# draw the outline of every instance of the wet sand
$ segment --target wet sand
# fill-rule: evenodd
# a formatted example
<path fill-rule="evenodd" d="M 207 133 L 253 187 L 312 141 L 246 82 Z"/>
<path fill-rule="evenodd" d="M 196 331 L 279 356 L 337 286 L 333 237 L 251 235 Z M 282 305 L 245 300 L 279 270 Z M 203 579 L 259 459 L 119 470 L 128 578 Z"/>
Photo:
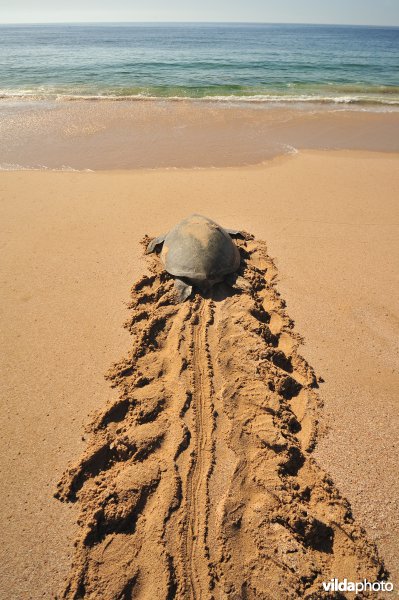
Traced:
<path fill-rule="evenodd" d="M 346 152 L 305 152 L 258 167 L 229 169 L 86 173 L 13 172 L 0 174 L 2 220 L 6 235 L 3 251 L 5 295 L 2 304 L 6 410 L 2 413 L 2 500 L 5 522 L 3 529 L 1 596 L 24 598 L 52 598 L 69 572 L 73 541 L 78 535 L 75 505 L 61 504 L 51 497 L 68 463 L 80 461 L 89 439 L 82 440 L 82 423 L 88 422 L 90 413 L 116 401 L 118 394 L 102 377 L 112 363 L 129 354 L 132 339 L 122 325 L 129 315 L 126 305 L 132 284 L 147 270 L 139 241 L 145 233 L 156 235 L 193 210 L 209 215 L 227 227 L 241 227 L 267 242 L 267 254 L 274 259 L 278 272 L 277 288 L 287 305 L 287 314 L 296 321 L 295 331 L 307 339 L 300 352 L 324 381 L 317 394 L 325 404 L 315 454 L 318 464 L 329 473 L 342 494 L 351 502 L 356 523 L 365 527 L 369 540 L 377 542 L 379 551 L 396 584 L 399 578 L 397 531 L 399 487 L 396 464 L 398 433 L 396 394 L 398 379 L 397 237 L 398 155 Z"/>
<path fill-rule="evenodd" d="M 75 170 L 102 170 L 171 167 L 215 167 L 253 165 L 277 156 L 293 153 L 300 149 L 345 149 L 399 152 L 399 136 L 393 133 L 399 129 L 399 110 L 394 107 L 370 107 L 364 110 L 344 104 L 291 104 L 236 102 L 130 100 L 21 101 L 4 100 L 0 100 L 0 136 L 3 142 L 0 148 L 0 170 L 12 170 L 16 168 Z"/>

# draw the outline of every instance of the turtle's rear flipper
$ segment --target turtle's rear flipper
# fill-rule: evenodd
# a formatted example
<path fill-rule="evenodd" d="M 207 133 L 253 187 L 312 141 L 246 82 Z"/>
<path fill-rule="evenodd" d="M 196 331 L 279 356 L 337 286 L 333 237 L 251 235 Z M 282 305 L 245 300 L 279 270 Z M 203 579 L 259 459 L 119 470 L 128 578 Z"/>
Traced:
<path fill-rule="evenodd" d="M 191 294 L 193 289 L 192 285 L 188 284 L 182 280 L 177 278 L 176 277 L 174 286 L 178 297 L 179 302 L 184 302 Z"/>
<path fill-rule="evenodd" d="M 248 291 L 251 289 L 251 285 L 249 281 L 236 273 L 231 273 L 225 277 L 225 282 L 233 288 L 233 289 L 243 291 Z"/>
<path fill-rule="evenodd" d="M 148 254 L 154 252 L 156 248 L 156 246 L 160 245 L 164 242 L 166 235 L 167 234 L 164 234 L 155 238 L 148 244 L 146 252 Z"/>

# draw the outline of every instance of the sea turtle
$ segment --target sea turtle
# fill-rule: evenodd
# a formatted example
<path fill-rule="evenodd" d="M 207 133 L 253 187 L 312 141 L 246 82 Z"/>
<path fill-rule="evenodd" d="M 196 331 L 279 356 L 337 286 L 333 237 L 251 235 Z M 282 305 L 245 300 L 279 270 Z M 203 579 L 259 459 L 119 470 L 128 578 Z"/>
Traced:
<path fill-rule="evenodd" d="M 166 271 L 175 277 L 175 285 L 180 301 L 184 301 L 190 296 L 193 286 L 198 287 L 203 293 L 208 293 L 214 284 L 225 280 L 226 276 L 230 275 L 230 284 L 235 284 L 235 277 L 231 275 L 236 272 L 240 265 L 240 253 L 230 237 L 240 235 L 239 231 L 225 229 L 207 217 L 196 214 L 192 214 L 180 222 L 166 234 L 160 236 L 152 240 L 147 247 L 147 254 L 155 251 L 157 247 L 162 246 L 160 257 Z"/>

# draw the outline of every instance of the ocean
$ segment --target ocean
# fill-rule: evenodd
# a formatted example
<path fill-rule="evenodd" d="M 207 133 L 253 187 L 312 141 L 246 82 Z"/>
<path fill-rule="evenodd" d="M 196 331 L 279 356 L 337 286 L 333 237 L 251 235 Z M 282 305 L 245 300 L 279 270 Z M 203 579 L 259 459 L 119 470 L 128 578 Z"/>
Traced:
<path fill-rule="evenodd" d="M 60 25 L 0 25 L 0 99 L 43 99 L 64 100 L 81 98 L 136 99 L 167 98 L 262 103 L 325 103 L 358 105 L 372 109 L 377 106 L 389 109 L 399 107 L 399 27 L 386 27 L 267 24 L 64 24 Z"/>

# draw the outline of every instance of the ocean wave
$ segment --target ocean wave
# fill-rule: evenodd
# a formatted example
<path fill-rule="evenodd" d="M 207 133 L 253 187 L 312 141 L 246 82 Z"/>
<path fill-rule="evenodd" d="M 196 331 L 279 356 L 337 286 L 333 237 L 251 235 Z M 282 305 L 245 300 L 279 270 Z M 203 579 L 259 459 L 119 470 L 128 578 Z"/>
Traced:
<path fill-rule="evenodd" d="M 162 95 L 138 93 L 134 94 L 101 93 L 97 94 L 65 93 L 43 93 L 31 90 L 11 91 L 0 90 L 0 100 L 54 101 L 59 102 L 86 101 L 135 101 L 160 102 L 233 103 L 276 104 L 320 104 L 378 106 L 399 107 L 399 95 L 394 98 L 392 93 L 382 93 L 381 95 L 337 94 L 336 95 L 299 93 L 295 94 L 221 94 L 197 96 L 183 95 Z"/>
<path fill-rule="evenodd" d="M 56 101 L 76 101 L 81 100 L 104 101 L 165 101 L 182 102 L 186 101 L 197 102 L 218 102 L 261 103 L 319 103 L 323 104 L 327 103 L 338 104 L 381 104 L 389 106 L 399 106 L 399 98 L 387 100 L 383 97 L 335 96 L 320 96 L 300 94 L 294 95 L 279 95 L 267 94 L 245 95 L 234 94 L 228 95 L 206 95 L 201 97 L 189 96 L 162 96 L 139 94 L 118 96 L 120 95 L 104 95 L 100 94 L 91 96 L 81 95 L 60 95 L 56 97 Z"/>

